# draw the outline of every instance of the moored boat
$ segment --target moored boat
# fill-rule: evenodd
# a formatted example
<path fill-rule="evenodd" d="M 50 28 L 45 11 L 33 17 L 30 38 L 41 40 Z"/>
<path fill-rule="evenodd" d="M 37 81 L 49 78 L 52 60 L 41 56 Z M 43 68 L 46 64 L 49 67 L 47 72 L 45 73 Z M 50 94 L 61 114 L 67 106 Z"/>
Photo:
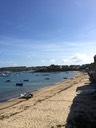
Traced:
<path fill-rule="evenodd" d="M 19 98 L 22 99 L 22 98 L 27 99 L 34 97 L 33 96 L 33 94 L 29 92 L 25 92 L 27 93 L 21 94 Z"/>
<path fill-rule="evenodd" d="M 30 81 L 26 79 L 22 81 L 27 82 Z"/>
<path fill-rule="evenodd" d="M 23 86 L 23 83 L 16 83 L 16 86 Z"/>
<path fill-rule="evenodd" d="M 49 80 L 49 78 L 45 78 L 45 80 Z"/>
<path fill-rule="evenodd" d="M 11 80 L 7 80 L 4 82 L 11 82 Z"/>
<path fill-rule="evenodd" d="M 67 79 L 67 77 L 62 78 L 65 79 Z"/>

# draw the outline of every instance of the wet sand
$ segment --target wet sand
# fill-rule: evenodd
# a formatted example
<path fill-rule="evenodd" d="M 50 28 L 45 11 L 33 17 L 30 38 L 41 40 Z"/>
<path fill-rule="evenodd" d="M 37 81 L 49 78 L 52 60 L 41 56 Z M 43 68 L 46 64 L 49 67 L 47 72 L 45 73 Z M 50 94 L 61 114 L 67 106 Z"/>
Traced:
<path fill-rule="evenodd" d="M 76 91 L 77 87 L 80 87 L 85 85 L 89 83 L 88 75 L 85 73 L 78 72 L 76 76 L 73 78 L 69 79 L 65 81 L 52 86 L 43 88 L 36 92 L 34 92 L 34 97 L 28 100 L 23 100 L 19 99 L 8 101 L 10 102 L 2 103 L 0 105 L 0 128 L 57 128 L 61 127 L 64 128 L 67 122 L 66 123 L 70 111 L 71 105 L 72 107 L 73 100 L 77 95 Z"/>

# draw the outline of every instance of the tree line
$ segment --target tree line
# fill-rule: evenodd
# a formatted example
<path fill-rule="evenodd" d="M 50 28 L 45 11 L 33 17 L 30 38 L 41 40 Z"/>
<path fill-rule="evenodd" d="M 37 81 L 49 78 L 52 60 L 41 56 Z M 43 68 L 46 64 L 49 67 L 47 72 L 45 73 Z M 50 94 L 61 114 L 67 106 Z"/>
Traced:
<path fill-rule="evenodd" d="M 35 66 L 29 67 L 24 66 L 12 67 L 4 67 L 0 68 L 0 70 L 1 72 L 6 71 L 18 72 L 22 71 L 26 71 L 39 72 L 49 72 L 53 71 L 51 72 L 60 71 L 75 71 L 84 69 L 89 65 L 81 65 L 83 66 L 77 65 L 69 65 L 71 66 L 65 65 L 55 65 L 53 64 L 49 66 L 37 66 L 33 67 Z"/>

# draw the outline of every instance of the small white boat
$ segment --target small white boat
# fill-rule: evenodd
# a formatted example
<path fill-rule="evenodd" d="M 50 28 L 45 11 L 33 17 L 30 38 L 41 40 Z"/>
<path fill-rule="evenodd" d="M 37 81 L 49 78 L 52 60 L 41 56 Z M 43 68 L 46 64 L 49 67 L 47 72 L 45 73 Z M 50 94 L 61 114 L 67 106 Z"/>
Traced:
<path fill-rule="evenodd" d="M 23 98 L 28 99 L 34 96 L 33 95 L 33 94 L 29 92 L 28 92 L 21 94 L 19 98 L 22 99 Z"/>
<path fill-rule="evenodd" d="M 10 75 L 10 73 L 8 72 L 3 72 L 1 73 L 0 71 L 0 77 L 9 77 Z"/>

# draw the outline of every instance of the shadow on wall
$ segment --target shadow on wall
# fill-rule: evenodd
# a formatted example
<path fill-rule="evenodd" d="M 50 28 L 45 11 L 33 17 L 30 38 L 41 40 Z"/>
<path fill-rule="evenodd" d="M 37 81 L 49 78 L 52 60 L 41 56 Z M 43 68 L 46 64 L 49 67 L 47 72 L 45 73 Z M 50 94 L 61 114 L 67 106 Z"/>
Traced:
<path fill-rule="evenodd" d="M 77 96 L 74 98 L 72 106 L 70 108 L 70 112 L 67 118 L 67 119 L 66 123 L 67 121 L 65 128 L 96 128 L 96 90 L 94 85 L 92 84 L 88 85 L 87 85 L 80 87 L 78 87 L 76 91 L 77 91 Z"/>

